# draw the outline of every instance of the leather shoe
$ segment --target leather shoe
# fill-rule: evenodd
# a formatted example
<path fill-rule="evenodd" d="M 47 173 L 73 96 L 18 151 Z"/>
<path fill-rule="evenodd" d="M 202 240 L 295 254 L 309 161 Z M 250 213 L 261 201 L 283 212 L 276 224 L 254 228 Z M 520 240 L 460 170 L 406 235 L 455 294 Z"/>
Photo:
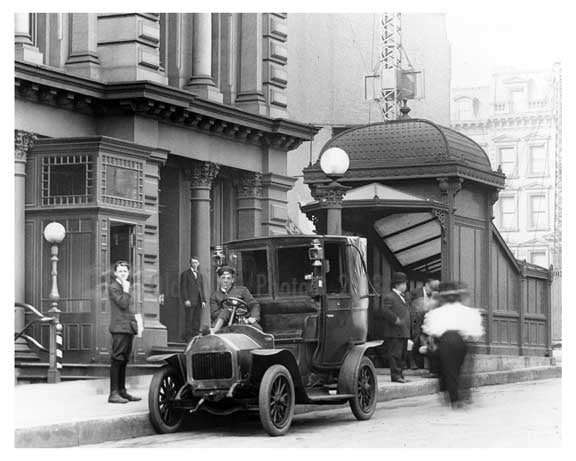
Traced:
<path fill-rule="evenodd" d="M 128 400 L 121 396 L 118 391 L 114 391 L 110 393 L 108 400 L 109 403 L 115 403 L 124 404 L 128 402 Z"/>
<path fill-rule="evenodd" d="M 126 390 L 123 390 L 119 392 L 120 396 L 128 401 L 133 401 L 133 402 L 143 400 L 139 397 L 133 396 L 129 394 Z"/>
<path fill-rule="evenodd" d="M 407 381 L 403 378 L 398 378 L 390 380 L 393 382 L 402 383 L 407 383 Z"/>

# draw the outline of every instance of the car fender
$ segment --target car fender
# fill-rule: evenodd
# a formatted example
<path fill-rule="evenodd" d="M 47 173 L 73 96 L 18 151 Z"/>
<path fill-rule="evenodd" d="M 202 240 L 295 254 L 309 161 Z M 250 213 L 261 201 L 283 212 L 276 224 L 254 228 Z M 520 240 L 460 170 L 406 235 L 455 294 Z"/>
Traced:
<path fill-rule="evenodd" d="M 172 366 L 179 371 L 184 381 L 186 380 L 185 355 L 182 353 L 173 353 L 169 354 L 165 354 L 153 355 L 146 358 L 147 363 L 161 363 L 163 362 Z"/>
<path fill-rule="evenodd" d="M 376 341 L 372 341 L 357 345 L 352 346 L 349 350 L 340 369 L 338 379 L 338 393 L 343 394 L 354 394 L 354 389 L 348 388 L 353 381 L 350 377 L 353 377 L 360 362 L 368 349 L 379 346 L 384 343 L 381 339 Z"/>
<path fill-rule="evenodd" d="M 295 392 L 296 402 L 305 402 L 308 398 L 304 388 L 298 366 L 294 356 L 288 349 L 256 349 L 251 351 L 252 359 L 252 365 L 250 379 L 255 385 L 259 385 L 266 370 L 271 366 L 277 364 L 285 366 L 290 373 L 294 384 Z"/>

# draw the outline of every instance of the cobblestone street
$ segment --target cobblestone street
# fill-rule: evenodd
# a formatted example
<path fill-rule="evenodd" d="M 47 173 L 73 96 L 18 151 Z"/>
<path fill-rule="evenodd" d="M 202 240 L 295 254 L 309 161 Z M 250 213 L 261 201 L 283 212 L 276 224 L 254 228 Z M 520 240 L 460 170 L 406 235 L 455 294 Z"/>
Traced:
<path fill-rule="evenodd" d="M 473 395 L 474 402 L 465 409 L 454 411 L 444 405 L 439 395 L 416 397 L 380 404 L 372 420 L 364 422 L 357 422 L 347 407 L 296 416 L 290 432 L 284 437 L 271 438 L 264 433 L 256 416 L 237 415 L 226 420 L 222 419 L 210 420 L 204 428 L 168 435 L 146 437 L 96 445 L 91 447 L 174 447 L 215 448 L 236 447 L 249 448 L 310 447 L 435 448 L 466 447 L 498 448 L 507 447 L 561 447 L 561 379 L 547 380 L 478 388 Z"/>

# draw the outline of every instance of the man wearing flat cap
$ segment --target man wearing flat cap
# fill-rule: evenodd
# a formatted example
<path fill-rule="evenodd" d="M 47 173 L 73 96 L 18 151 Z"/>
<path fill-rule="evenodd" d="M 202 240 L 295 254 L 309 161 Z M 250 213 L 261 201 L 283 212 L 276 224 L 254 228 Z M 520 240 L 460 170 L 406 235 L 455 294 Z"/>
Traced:
<path fill-rule="evenodd" d="M 411 324 L 409 306 L 404 294 L 407 288 L 407 275 L 401 272 L 396 272 L 392 274 L 391 286 L 393 290 L 383 297 L 380 309 L 376 313 L 376 317 L 382 320 L 382 335 L 386 348 L 392 382 L 396 382 L 403 383 L 408 382 L 404 379 L 403 372 L 403 366 L 405 359 Z"/>
<path fill-rule="evenodd" d="M 211 318 L 214 326 L 214 333 L 218 332 L 222 326 L 228 324 L 232 311 L 223 305 L 223 301 L 229 297 L 241 299 L 247 304 L 250 310 L 250 314 L 247 319 L 247 323 L 257 328 L 262 329 L 259 324 L 260 318 L 260 308 L 259 304 L 245 286 L 234 284 L 235 271 L 232 267 L 226 266 L 222 266 L 217 270 L 218 282 L 218 286 L 210 297 Z"/>

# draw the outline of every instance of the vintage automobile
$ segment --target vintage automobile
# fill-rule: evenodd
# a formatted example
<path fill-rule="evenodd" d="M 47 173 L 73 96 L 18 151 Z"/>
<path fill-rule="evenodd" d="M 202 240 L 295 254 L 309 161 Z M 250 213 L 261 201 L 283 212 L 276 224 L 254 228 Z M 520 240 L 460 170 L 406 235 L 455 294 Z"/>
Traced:
<path fill-rule="evenodd" d="M 227 243 L 217 259 L 220 265 L 225 262 L 236 269 L 236 283 L 247 287 L 260 304 L 262 331 L 244 321 L 248 311 L 245 301 L 231 297 L 224 302 L 232 314 L 229 323 L 216 334 L 207 332 L 192 339 L 184 352 L 150 356 L 147 361 L 164 364 L 155 374 L 150 384 L 148 402 L 151 423 L 159 433 L 175 432 L 180 428 L 186 415 L 200 410 L 214 414 L 227 415 L 240 410 L 258 411 L 263 428 L 272 436 L 284 435 L 289 429 L 293 418 L 295 404 L 339 404 L 348 402 L 355 417 L 360 420 L 369 419 L 374 413 L 377 402 L 377 376 L 373 363 L 365 354 L 368 349 L 380 345 L 381 341 L 367 342 L 368 300 L 368 281 L 365 264 L 367 240 L 357 237 L 315 236 L 283 236 L 251 239 Z"/>

